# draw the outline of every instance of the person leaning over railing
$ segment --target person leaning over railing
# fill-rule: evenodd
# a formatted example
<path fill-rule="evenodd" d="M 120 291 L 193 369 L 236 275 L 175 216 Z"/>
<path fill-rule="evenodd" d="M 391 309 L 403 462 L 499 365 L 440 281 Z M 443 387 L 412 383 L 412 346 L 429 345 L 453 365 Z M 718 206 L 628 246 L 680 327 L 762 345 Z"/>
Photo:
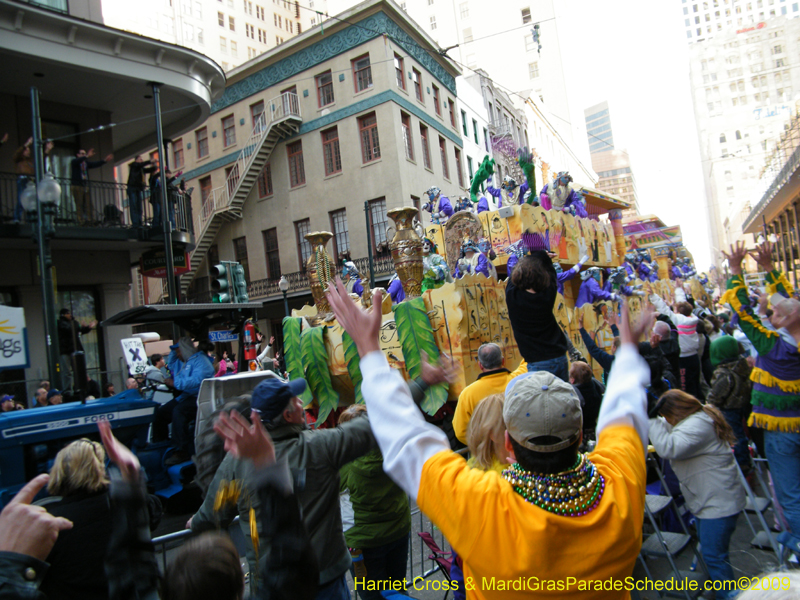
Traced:
<path fill-rule="evenodd" d="M 384 457 L 384 469 L 417 503 L 464 560 L 464 581 L 471 599 L 535 597 L 542 579 L 564 586 L 571 582 L 569 597 L 599 597 L 591 586 L 612 579 L 620 582 L 631 575 L 641 546 L 646 481 L 645 455 L 648 427 L 644 386 L 650 381 L 646 367 L 634 344 L 652 324 L 652 317 L 632 327 L 625 307 L 621 328 L 622 346 L 617 355 L 598 420 L 598 445 L 590 455 L 579 454 L 582 424 L 580 403 L 573 387 L 545 371 L 521 376 L 506 389 L 503 416 L 507 428 L 506 449 L 517 462 L 502 474 L 471 469 L 462 457 L 451 451 L 444 432 L 423 421 L 399 372 L 391 369 L 379 346 L 380 310 L 366 312 L 349 299 L 339 279 L 327 292 L 338 322 L 354 340 L 361 358 L 362 392 L 371 417 L 369 421 Z M 629 593 L 602 590 L 603 598 L 628 598 Z M 381 292 L 377 292 L 372 306 L 381 306 Z M 563 587 L 550 597 L 564 597 L 567 589 Z M 521 581 L 525 590 L 513 590 Z"/>

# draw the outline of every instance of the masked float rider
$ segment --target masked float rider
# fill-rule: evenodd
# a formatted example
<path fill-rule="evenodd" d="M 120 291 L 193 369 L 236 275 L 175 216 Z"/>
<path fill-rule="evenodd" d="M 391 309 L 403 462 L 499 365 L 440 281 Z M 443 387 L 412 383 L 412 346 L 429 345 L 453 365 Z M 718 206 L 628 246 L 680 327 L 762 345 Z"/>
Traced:
<path fill-rule="evenodd" d="M 423 273 L 422 290 L 423 292 L 429 289 L 435 289 L 441 287 L 444 283 L 453 281 L 446 261 L 438 252 L 435 243 L 430 239 L 426 237 L 423 240 Z"/>
<path fill-rule="evenodd" d="M 423 210 L 428 211 L 431 215 L 431 222 L 438 225 L 443 224 L 452 216 L 454 211 L 449 198 L 441 195 L 441 190 L 437 187 L 433 185 L 426 193 L 430 201 L 423 206 Z"/>
<path fill-rule="evenodd" d="M 599 301 L 617 301 L 621 298 L 615 293 L 603 290 L 598 281 L 601 275 L 601 269 L 593 266 L 580 274 L 582 281 L 576 301 L 575 308 L 579 308 L 588 303 L 593 304 Z"/>
<path fill-rule="evenodd" d="M 573 177 L 567 172 L 559 172 L 555 178 L 553 184 L 545 184 L 540 193 L 540 197 L 541 205 L 545 208 L 549 207 L 552 209 L 570 213 L 578 217 L 587 218 L 588 214 L 585 207 L 585 203 L 581 194 L 572 187 Z"/>
<path fill-rule="evenodd" d="M 457 261 L 454 277 L 460 278 L 467 274 L 473 274 L 480 273 L 488 278 L 492 277 L 497 278 L 496 271 L 493 265 L 488 259 L 480 250 L 476 242 L 470 239 L 466 239 L 462 244 L 461 249 L 461 258 Z"/>
<path fill-rule="evenodd" d="M 342 278 L 348 293 L 351 294 L 355 294 L 361 297 L 363 293 L 362 281 L 359 276 L 359 271 L 355 264 L 351 261 L 345 261 L 342 271 Z"/>
<path fill-rule="evenodd" d="M 395 304 L 402 302 L 405 298 L 405 293 L 398 275 L 394 272 L 388 284 L 387 291 L 392 299 L 392 303 Z"/>
<path fill-rule="evenodd" d="M 502 208 L 504 206 L 511 206 L 515 204 L 522 204 L 525 193 L 529 188 L 527 181 L 518 188 L 515 180 L 509 176 L 505 176 L 499 189 L 492 186 L 492 177 L 487 178 L 487 193 L 497 199 L 497 209 Z"/>

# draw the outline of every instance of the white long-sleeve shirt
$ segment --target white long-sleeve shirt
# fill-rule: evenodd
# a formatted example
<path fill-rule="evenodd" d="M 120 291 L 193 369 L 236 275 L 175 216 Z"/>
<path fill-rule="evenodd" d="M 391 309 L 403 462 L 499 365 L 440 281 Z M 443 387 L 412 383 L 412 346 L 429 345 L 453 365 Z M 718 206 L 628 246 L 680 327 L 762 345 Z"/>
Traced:
<path fill-rule="evenodd" d="M 437 453 L 450 450 L 448 439 L 440 429 L 426 422 L 413 400 L 407 385 L 398 372 L 390 367 L 382 352 L 375 351 L 362 358 L 359 366 L 363 375 L 362 392 L 369 413 L 372 430 L 384 458 L 384 469 L 396 483 L 414 499 L 418 496 L 423 467 L 426 461 Z M 607 427 L 614 425 L 629 425 L 635 428 L 643 447 L 647 447 L 648 433 L 647 402 L 644 387 L 649 383 L 650 375 L 646 364 L 633 345 L 625 344 L 617 352 L 598 419 L 597 434 Z"/>
<path fill-rule="evenodd" d="M 699 348 L 699 337 L 697 330 L 698 317 L 692 315 L 687 317 L 679 313 L 673 312 L 660 296 L 653 294 L 649 298 L 659 313 L 668 317 L 677 327 L 680 352 L 680 357 L 687 357 L 697 355 Z M 678 302 L 685 301 L 685 293 L 678 288 L 676 291 L 676 298 Z M 682 295 L 683 300 L 679 299 Z"/>

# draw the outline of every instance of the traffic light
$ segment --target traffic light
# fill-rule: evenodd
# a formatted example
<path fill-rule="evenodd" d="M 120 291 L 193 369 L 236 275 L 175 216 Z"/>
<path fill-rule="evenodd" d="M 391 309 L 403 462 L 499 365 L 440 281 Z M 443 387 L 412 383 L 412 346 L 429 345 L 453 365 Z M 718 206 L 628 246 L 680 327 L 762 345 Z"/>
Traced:
<path fill-rule="evenodd" d="M 538 53 L 541 54 L 540 31 L 540 26 L 537 22 L 534 26 L 532 30 L 534 44 L 537 44 L 538 48 Z"/>
<path fill-rule="evenodd" d="M 231 294 L 230 285 L 228 277 L 228 269 L 224 263 L 213 266 L 211 271 L 212 279 L 211 286 L 214 293 L 212 300 L 215 303 L 228 303 L 232 301 Z"/>
<path fill-rule="evenodd" d="M 247 292 L 247 284 L 243 267 L 238 263 L 234 263 L 231 270 L 234 286 L 233 294 L 237 303 L 247 303 L 249 299 Z"/>

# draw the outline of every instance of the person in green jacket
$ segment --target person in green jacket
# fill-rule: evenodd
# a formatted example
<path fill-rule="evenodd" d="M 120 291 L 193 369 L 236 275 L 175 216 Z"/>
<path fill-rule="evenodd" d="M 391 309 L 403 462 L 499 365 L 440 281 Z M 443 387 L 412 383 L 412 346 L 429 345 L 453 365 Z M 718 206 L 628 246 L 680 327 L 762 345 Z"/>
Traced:
<path fill-rule="evenodd" d="M 408 497 L 403 490 L 396 485 L 383 470 L 383 458 L 379 449 L 375 449 L 340 468 L 340 489 L 349 491 L 354 513 L 354 525 L 345 532 L 345 539 L 353 557 L 351 572 L 357 592 L 362 600 L 382 600 L 381 589 L 389 590 L 393 581 L 405 581 L 407 567 L 409 536 L 411 521 Z M 349 422 L 366 420 L 366 406 L 353 404 L 340 415 L 339 425 Z M 376 582 L 372 586 L 367 582 Z"/>

